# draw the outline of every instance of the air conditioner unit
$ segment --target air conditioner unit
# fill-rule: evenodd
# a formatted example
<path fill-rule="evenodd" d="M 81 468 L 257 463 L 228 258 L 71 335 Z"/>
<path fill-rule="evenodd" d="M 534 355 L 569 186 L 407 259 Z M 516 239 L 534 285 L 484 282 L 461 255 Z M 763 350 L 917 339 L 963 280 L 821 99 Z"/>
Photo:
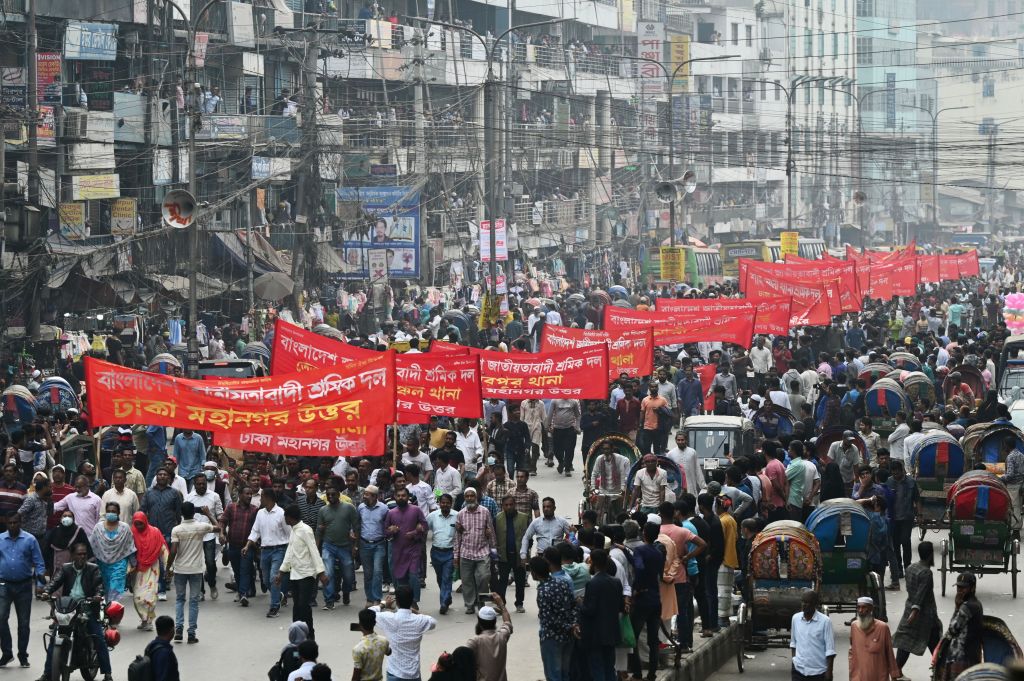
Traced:
<path fill-rule="evenodd" d="M 63 122 L 63 136 L 68 139 L 78 139 L 83 140 L 87 138 L 88 134 L 88 119 L 89 113 L 86 109 L 69 108 L 65 108 Z"/>

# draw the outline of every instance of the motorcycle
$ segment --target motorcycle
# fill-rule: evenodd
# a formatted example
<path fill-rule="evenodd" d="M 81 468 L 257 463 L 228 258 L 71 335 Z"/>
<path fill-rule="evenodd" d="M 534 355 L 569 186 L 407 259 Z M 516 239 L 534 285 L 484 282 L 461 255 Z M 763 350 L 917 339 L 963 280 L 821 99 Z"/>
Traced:
<path fill-rule="evenodd" d="M 52 600 L 51 614 L 52 622 L 48 635 L 44 635 L 44 647 L 48 637 L 52 648 L 49 681 L 68 681 L 73 671 L 78 670 L 85 681 L 94 681 L 99 675 L 99 660 L 94 637 L 89 634 L 89 620 L 93 612 L 97 612 L 107 648 L 112 649 L 120 641 L 120 634 L 114 626 L 119 622 L 124 610 L 120 603 L 112 603 L 103 608 L 102 599 L 74 599 L 67 595 Z"/>

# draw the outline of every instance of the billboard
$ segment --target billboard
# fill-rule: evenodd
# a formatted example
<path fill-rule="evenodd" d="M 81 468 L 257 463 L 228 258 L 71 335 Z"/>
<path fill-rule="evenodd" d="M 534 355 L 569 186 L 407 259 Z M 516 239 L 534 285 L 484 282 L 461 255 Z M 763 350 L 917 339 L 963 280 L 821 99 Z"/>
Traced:
<path fill-rule="evenodd" d="M 337 190 L 338 202 L 358 203 L 368 220 L 346 220 L 341 237 L 341 255 L 346 267 L 341 277 L 352 279 L 368 279 L 370 275 L 370 255 L 372 251 L 374 268 L 379 279 L 382 264 L 386 265 L 387 277 L 413 279 L 420 277 L 420 192 L 399 186 L 378 186 L 373 187 L 344 187 Z"/>

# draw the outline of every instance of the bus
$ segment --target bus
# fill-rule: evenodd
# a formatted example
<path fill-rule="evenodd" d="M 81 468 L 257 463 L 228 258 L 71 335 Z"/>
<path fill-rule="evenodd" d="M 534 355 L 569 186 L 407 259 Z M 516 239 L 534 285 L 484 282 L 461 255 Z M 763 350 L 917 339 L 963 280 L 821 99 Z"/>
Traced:
<path fill-rule="evenodd" d="M 687 282 L 690 286 L 699 287 L 723 283 L 724 279 L 721 254 L 718 249 L 710 248 L 702 248 L 689 246 L 685 248 L 686 256 L 686 270 Z"/>
<path fill-rule="evenodd" d="M 827 249 L 826 242 L 822 239 L 807 239 L 800 237 L 798 243 L 798 256 L 810 260 L 820 260 Z"/>
<path fill-rule="evenodd" d="M 745 241 L 737 243 L 721 245 L 719 250 L 723 276 L 729 278 L 738 278 L 738 260 L 742 258 L 760 261 L 764 261 L 766 249 L 764 241 Z"/>

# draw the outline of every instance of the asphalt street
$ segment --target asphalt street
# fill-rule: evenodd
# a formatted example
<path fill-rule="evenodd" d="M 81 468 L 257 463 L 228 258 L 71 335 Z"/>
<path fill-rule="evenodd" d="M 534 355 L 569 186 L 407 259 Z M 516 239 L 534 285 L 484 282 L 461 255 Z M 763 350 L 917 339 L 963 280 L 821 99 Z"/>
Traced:
<path fill-rule="evenodd" d="M 261 680 L 286 643 L 291 605 L 276 619 L 265 618 L 269 595 L 258 595 L 245 610 L 233 602 L 234 594 L 221 587 L 219 600 L 201 602 L 198 630 L 199 644 L 175 644 L 183 678 L 208 678 Z M 351 650 L 360 636 L 348 629 L 365 600 L 361 590 L 352 594 L 352 606 L 339 605 L 333 612 L 314 611 L 321 660 L 333 668 L 335 680 L 351 677 Z M 429 666 L 444 651 L 451 651 L 472 636 L 476 617 L 465 614 L 458 593 L 447 616 L 438 615 L 437 589 L 431 572 L 420 602 L 424 613 L 438 618 L 438 628 L 424 636 L 422 648 L 423 679 L 429 677 Z M 537 635 L 535 590 L 529 587 L 526 594 L 526 614 L 512 614 L 515 631 L 510 644 L 509 661 L 510 678 L 523 681 L 543 680 Z M 1024 612 L 1018 613 L 1022 602 L 1011 598 L 1009 577 L 1003 574 L 986 576 L 979 581 L 978 592 L 987 614 L 999 616 L 1024 642 Z M 530 484 L 542 496 L 554 496 L 558 505 L 557 513 L 575 521 L 582 488 L 578 472 L 570 479 L 542 465 L 540 474 Z M 37 601 L 33 605 L 30 651 L 31 669 L 0 668 L 0 680 L 23 681 L 41 676 L 44 657 L 42 634 L 46 627 L 47 606 Z M 134 629 L 139 620 L 126 600 L 127 614 L 121 628 L 122 642 L 111 655 L 115 679 L 125 679 L 128 664 L 145 646 L 153 634 Z M 790 678 L 789 649 L 771 649 L 750 653 L 754 658 L 745 660 L 745 677 L 764 681 Z M 832 615 L 837 641 L 836 679 L 846 679 L 849 630 L 843 623 L 851 615 Z M 928 657 L 912 657 L 904 671 L 914 681 L 930 677 Z M 904 592 L 887 592 L 891 624 L 894 628 L 903 609 Z M 944 599 L 937 593 L 940 617 L 947 623 L 953 610 L 953 590 Z M 733 660 L 711 678 L 719 679 L 740 678 Z M 168 602 L 158 604 L 158 614 L 174 615 L 173 591 Z M 222 566 L 220 583 L 227 582 L 231 572 Z M 930 531 L 927 538 L 938 543 L 944 535 Z M 356 574 L 361 588 L 361 572 Z M 936 569 L 936 586 L 940 579 Z"/>

